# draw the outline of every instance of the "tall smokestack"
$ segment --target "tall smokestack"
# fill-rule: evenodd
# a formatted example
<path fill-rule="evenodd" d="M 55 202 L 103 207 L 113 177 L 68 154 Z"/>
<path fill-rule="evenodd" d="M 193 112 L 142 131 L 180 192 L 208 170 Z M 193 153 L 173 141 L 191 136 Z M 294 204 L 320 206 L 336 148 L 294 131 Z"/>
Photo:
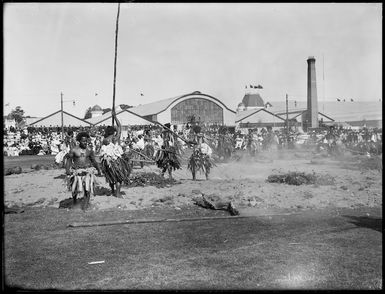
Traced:
<path fill-rule="evenodd" d="M 316 76 L 315 63 L 315 59 L 312 55 L 307 60 L 308 65 L 308 69 L 307 92 L 307 127 L 316 128 L 318 128 L 319 124 L 318 119 L 318 106 L 317 91 Z"/>

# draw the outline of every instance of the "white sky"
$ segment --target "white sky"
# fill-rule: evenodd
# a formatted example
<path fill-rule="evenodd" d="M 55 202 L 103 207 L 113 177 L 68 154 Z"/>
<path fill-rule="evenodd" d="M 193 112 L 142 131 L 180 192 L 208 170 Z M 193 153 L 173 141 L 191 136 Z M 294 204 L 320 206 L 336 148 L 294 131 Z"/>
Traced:
<path fill-rule="evenodd" d="M 265 101 L 285 100 L 286 92 L 292 100 L 305 101 L 307 93 L 307 58 L 313 55 L 316 59 L 318 97 L 321 102 L 338 98 L 354 99 L 358 101 L 377 101 L 382 98 L 382 3 L 310 3 L 306 4 L 282 3 L 233 3 L 171 3 L 167 4 L 147 3 L 125 3 L 121 5 L 119 26 L 116 95 L 116 105 L 123 103 L 134 106 L 198 91 L 220 99 L 233 110 L 245 95 L 245 85 L 261 85 L 265 88 L 258 91 Z M 112 107 L 114 50 L 117 3 L 9 3 L 4 5 L 4 104 L 11 103 L 6 112 L 20 105 L 27 115 L 42 117 L 60 109 L 60 91 L 64 94 L 64 110 L 83 117 L 87 108 L 96 104 L 103 108 Z M 70 100 L 76 99 L 76 107 Z"/>

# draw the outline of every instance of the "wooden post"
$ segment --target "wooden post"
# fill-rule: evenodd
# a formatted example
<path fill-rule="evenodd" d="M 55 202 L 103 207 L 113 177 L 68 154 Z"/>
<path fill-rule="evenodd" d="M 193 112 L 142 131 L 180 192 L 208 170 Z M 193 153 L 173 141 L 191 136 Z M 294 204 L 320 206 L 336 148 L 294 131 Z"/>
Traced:
<path fill-rule="evenodd" d="M 114 126 L 114 122 L 116 114 L 115 109 L 115 96 L 116 78 L 116 72 L 117 54 L 117 49 L 118 31 L 119 18 L 120 10 L 120 3 L 118 3 L 118 9 L 116 22 L 115 41 L 115 49 L 114 68 L 114 72 L 113 91 L 113 96 L 112 115 L 112 126 Z"/>

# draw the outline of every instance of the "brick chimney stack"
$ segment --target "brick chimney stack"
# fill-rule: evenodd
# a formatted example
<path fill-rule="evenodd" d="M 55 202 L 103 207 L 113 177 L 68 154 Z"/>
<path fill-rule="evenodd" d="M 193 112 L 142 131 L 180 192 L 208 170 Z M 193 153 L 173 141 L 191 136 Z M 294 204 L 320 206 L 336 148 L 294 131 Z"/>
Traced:
<path fill-rule="evenodd" d="M 306 128 L 310 127 L 313 128 L 317 128 L 319 127 L 318 116 L 318 107 L 317 88 L 316 79 L 315 58 L 311 55 L 307 60 L 308 66 L 307 89 L 307 121 Z"/>

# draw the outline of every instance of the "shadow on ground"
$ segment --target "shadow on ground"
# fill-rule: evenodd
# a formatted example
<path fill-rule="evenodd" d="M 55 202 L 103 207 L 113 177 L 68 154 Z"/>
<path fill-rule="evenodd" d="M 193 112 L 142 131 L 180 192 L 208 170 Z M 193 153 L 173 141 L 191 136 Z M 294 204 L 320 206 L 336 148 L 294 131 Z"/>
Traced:
<path fill-rule="evenodd" d="M 343 217 L 350 219 L 350 223 L 355 225 L 361 227 L 372 229 L 382 233 L 382 218 L 369 217 L 365 216 L 359 216 L 361 217 L 345 215 Z"/>
<path fill-rule="evenodd" d="M 68 209 L 80 207 L 83 203 L 84 202 L 84 198 L 78 198 L 77 201 L 76 205 L 74 206 L 72 197 L 70 197 L 59 202 L 59 208 L 68 208 Z M 112 190 L 104 187 L 96 187 L 95 190 L 95 195 L 93 196 L 111 196 L 112 194 Z M 123 191 L 121 191 L 122 196 L 127 194 Z"/>
<path fill-rule="evenodd" d="M 94 190 L 95 194 L 93 195 L 98 196 L 108 196 L 112 195 L 112 193 L 111 189 L 101 186 L 95 186 Z"/>
<path fill-rule="evenodd" d="M 59 208 L 66 208 L 70 209 L 78 207 L 79 206 L 80 208 L 82 204 L 84 200 L 85 199 L 81 198 L 77 199 L 77 201 L 76 205 L 74 205 L 72 197 L 70 198 L 65 199 L 59 202 Z"/>

